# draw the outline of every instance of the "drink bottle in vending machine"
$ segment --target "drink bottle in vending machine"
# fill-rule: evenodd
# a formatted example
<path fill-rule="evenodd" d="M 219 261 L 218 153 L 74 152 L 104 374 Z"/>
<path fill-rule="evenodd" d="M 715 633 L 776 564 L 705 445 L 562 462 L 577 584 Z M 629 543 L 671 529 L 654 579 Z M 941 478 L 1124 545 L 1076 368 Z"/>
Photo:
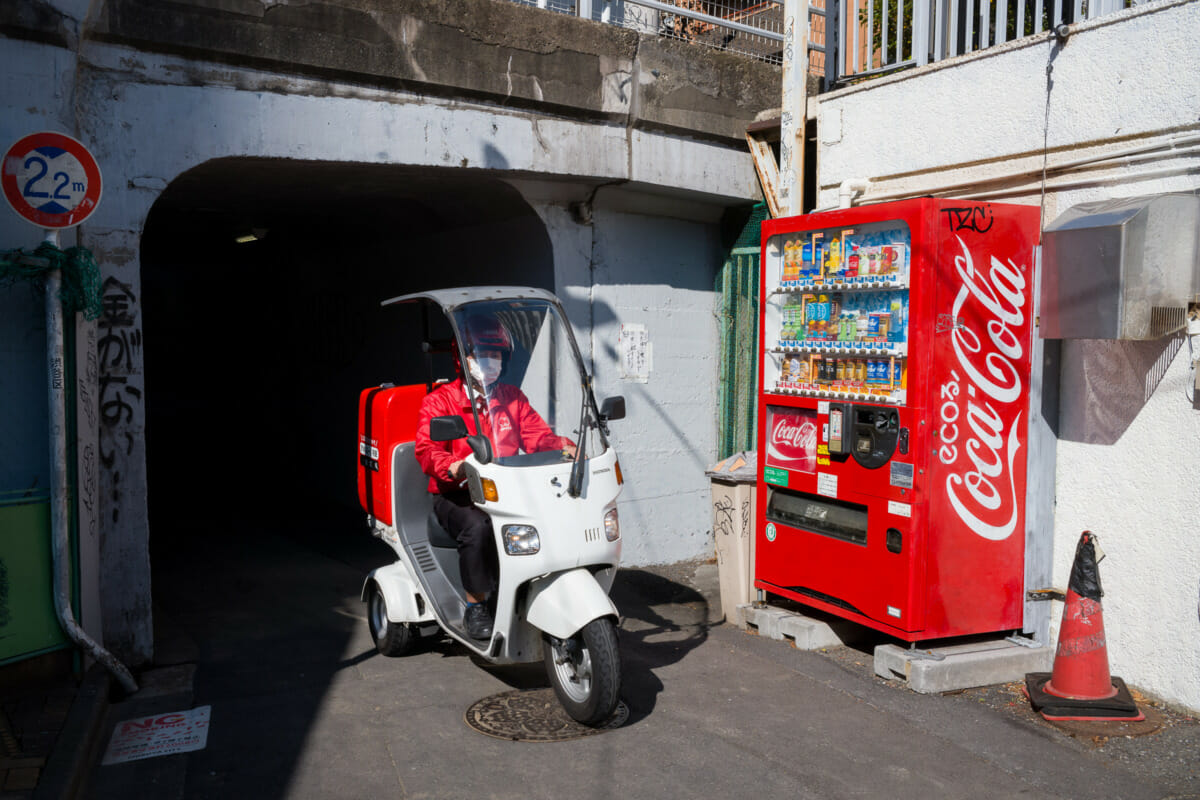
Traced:
<path fill-rule="evenodd" d="M 1024 509 L 1035 247 L 1040 219 L 1037 207 L 922 198 L 774 220 L 763 223 L 758 450 L 761 454 L 756 526 L 755 587 L 911 641 L 1020 629 L 1024 605 Z"/>

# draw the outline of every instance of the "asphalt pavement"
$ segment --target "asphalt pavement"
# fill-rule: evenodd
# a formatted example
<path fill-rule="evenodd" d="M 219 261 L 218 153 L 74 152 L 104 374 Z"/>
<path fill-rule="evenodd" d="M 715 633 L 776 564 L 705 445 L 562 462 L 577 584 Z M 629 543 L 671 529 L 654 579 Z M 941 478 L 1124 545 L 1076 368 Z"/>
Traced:
<path fill-rule="evenodd" d="M 619 632 L 627 719 L 619 728 L 562 742 L 511 741 L 478 733 L 464 719 L 475 702 L 504 692 L 542 692 L 547 684 L 540 665 L 499 668 L 478 661 L 449 639 L 434 636 L 405 658 L 384 658 L 373 648 L 359 595 L 365 574 L 390 560 L 390 551 L 353 523 L 313 520 L 301 523 L 178 524 L 153 544 L 156 662 L 138 673 L 143 689 L 131 698 L 112 696 L 89 747 L 71 746 L 90 755 L 78 796 L 106 800 L 141 798 L 609 798 L 785 797 L 790 798 L 1200 798 L 1200 722 L 1176 713 L 1160 731 L 1131 742 L 1070 735 L 1032 715 L 1012 686 L 923 696 L 872 675 L 869 649 L 803 652 L 721 621 L 716 564 L 696 563 L 622 570 L 612 594 L 624 618 Z M 101 763 L 112 732 L 122 721 L 209 707 L 204 749 L 106 765 Z"/>

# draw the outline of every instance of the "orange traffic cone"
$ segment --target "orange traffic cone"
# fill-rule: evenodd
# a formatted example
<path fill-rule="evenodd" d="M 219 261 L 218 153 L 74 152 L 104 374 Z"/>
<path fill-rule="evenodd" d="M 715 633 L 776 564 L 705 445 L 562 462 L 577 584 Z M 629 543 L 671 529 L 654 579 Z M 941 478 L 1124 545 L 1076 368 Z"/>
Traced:
<path fill-rule="evenodd" d="M 1086 530 L 1081 536 L 1072 568 L 1052 673 L 1030 673 L 1026 675 L 1026 689 L 1033 707 L 1049 720 L 1134 721 L 1144 719 L 1123 681 L 1110 675 L 1100 599 L 1102 595 L 1095 551 L 1095 536 Z"/>

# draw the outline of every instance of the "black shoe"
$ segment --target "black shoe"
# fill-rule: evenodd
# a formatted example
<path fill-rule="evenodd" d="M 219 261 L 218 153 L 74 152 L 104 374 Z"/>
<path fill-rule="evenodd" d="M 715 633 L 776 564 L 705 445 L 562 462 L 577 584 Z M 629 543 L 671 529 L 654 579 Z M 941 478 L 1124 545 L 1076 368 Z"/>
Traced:
<path fill-rule="evenodd" d="M 478 640 L 488 640 L 492 637 L 493 627 L 493 621 L 491 616 L 482 604 L 475 604 L 467 607 L 463 620 L 465 631 L 470 638 Z"/>

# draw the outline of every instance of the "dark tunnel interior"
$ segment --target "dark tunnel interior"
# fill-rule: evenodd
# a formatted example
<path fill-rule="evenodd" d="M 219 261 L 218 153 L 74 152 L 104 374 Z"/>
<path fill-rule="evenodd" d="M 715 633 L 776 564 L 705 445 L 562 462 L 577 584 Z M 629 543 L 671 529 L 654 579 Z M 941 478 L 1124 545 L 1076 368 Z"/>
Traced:
<path fill-rule="evenodd" d="M 542 221 L 513 187 L 484 173 L 272 160 L 228 159 L 205 164 L 179 177 L 165 190 L 148 215 L 141 247 L 147 423 L 147 482 L 151 543 L 170 535 L 172 520 L 220 520 L 231 515 L 268 520 L 329 518 L 332 525 L 362 524 L 356 493 L 356 416 L 359 391 L 386 382 L 423 382 L 426 368 L 418 344 L 419 314 L 410 306 L 381 309 L 381 301 L 410 292 L 453 286 L 515 284 L 554 289 L 552 248 Z"/>

